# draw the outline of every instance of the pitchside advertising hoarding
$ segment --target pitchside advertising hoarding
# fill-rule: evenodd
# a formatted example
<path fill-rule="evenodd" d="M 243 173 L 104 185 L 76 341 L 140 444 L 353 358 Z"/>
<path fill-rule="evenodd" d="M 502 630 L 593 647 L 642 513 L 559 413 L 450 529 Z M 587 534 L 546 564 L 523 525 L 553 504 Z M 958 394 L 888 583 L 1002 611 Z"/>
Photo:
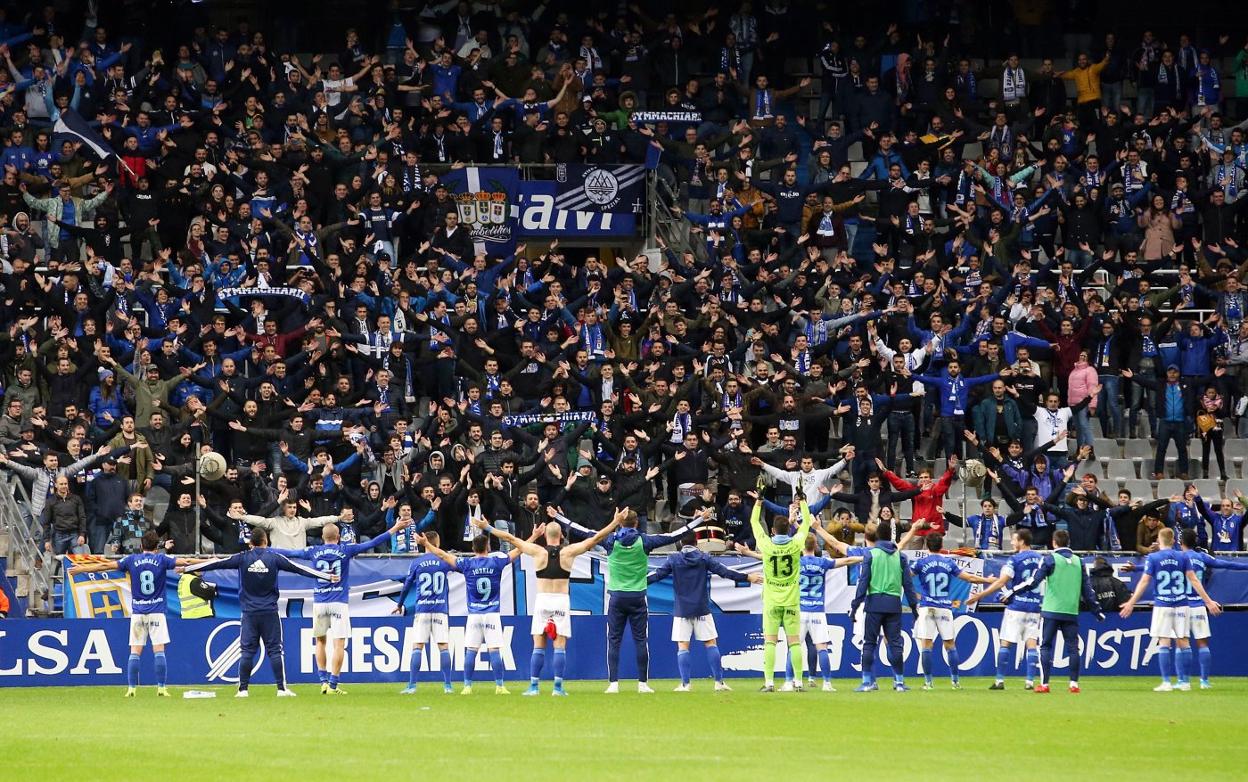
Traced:
<path fill-rule="evenodd" d="M 124 685 L 128 647 L 128 619 L 24 620 L 0 622 L 0 686 Z M 167 652 L 170 684 L 232 686 L 238 681 L 238 619 L 170 620 L 171 643 Z M 410 618 L 354 618 L 343 675 L 347 682 L 378 683 L 408 681 L 412 637 Z M 1131 675 L 1151 673 L 1154 650 L 1148 638 L 1149 612 L 1143 609 L 1126 621 L 1113 616 L 1100 623 L 1085 614 L 1081 634 L 1082 663 L 1086 675 Z M 763 665 L 763 641 L 758 614 L 720 614 L 716 618 L 725 673 L 731 677 L 760 677 Z M 955 628 L 963 675 L 991 675 L 994 671 L 1001 612 L 958 615 Z M 580 615 L 573 618 L 573 634 L 569 642 L 567 677 L 574 679 L 605 679 L 605 616 Z M 1248 643 L 1248 612 L 1231 612 L 1213 620 L 1214 674 L 1222 676 L 1248 676 L 1248 656 L 1235 653 Z M 311 620 L 285 619 L 286 675 L 294 683 L 316 682 Z M 829 614 L 831 663 L 838 677 L 858 677 L 861 642 L 846 615 Z M 529 616 L 505 616 L 503 658 L 508 680 L 527 679 L 531 645 Z M 671 616 L 653 615 L 650 620 L 650 677 L 677 678 L 675 644 L 670 641 Z M 462 679 L 464 617 L 452 617 L 450 640 L 455 681 Z M 918 649 L 911 635 L 912 619 L 908 614 L 903 624 L 907 675 L 917 675 Z M 441 682 L 438 653 L 425 656 L 419 681 Z M 631 637 L 626 634 L 621 659 L 621 677 L 636 677 Z M 267 662 L 258 658 L 253 683 L 273 682 Z M 701 678 L 710 674 L 702 654 L 694 645 L 694 673 Z M 143 655 L 141 682 L 154 682 L 151 653 Z M 1056 662 L 1059 678 L 1070 652 L 1058 639 Z M 477 680 L 490 679 L 488 661 L 479 659 Z M 1022 649 L 1016 647 L 1015 675 L 1023 671 Z M 936 675 L 948 673 L 943 660 L 936 662 Z M 884 674 L 884 648 L 876 672 Z"/>

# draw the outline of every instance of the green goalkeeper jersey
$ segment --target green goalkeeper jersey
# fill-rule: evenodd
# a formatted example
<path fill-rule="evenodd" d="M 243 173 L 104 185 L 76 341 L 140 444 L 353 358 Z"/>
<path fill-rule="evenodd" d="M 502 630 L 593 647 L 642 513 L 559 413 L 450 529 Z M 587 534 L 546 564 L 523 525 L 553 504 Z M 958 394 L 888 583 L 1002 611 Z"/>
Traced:
<path fill-rule="evenodd" d="M 806 538 L 813 523 L 813 518 L 805 501 L 801 501 L 800 509 L 802 519 L 795 536 L 782 543 L 777 543 L 768 535 L 761 522 L 763 505 L 756 502 L 751 518 L 751 526 L 760 551 L 763 557 L 763 607 L 775 606 L 782 607 L 792 606 L 796 611 L 799 604 L 800 586 L 799 581 L 800 561 Z"/>

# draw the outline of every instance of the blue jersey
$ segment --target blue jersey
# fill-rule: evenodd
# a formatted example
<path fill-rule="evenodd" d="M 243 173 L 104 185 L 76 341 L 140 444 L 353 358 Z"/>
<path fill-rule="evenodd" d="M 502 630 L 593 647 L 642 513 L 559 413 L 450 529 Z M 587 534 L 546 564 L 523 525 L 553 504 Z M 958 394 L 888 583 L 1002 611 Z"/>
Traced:
<path fill-rule="evenodd" d="M 1185 551 L 1190 569 L 1204 585 L 1207 581 L 1210 571 L 1215 568 L 1234 570 L 1248 570 L 1248 560 L 1242 561 L 1216 558 L 1202 551 L 1196 550 Z M 1191 583 L 1185 577 L 1184 582 L 1189 607 L 1204 608 L 1204 601 Z"/>
<path fill-rule="evenodd" d="M 1186 606 L 1188 587 L 1186 573 L 1192 569 L 1187 553 L 1177 549 L 1167 549 L 1149 553 L 1145 559 L 1144 572 L 1153 580 L 1154 606 L 1165 607 L 1173 607 Z"/>
<path fill-rule="evenodd" d="M 452 570 L 450 566 L 440 558 L 432 554 L 423 554 L 412 563 L 403 585 L 399 600 L 400 605 L 406 605 L 407 594 L 414 586 L 417 591 L 415 606 L 415 614 L 449 614 L 449 596 L 448 575 Z"/>
<path fill-rule="evenodd" d="M 1244 517 L 1240 514 L 1233 514 L 1226 516 L 1219 512 L 1212 514 L 1213 528 L 1213 536 L 1211 540 L 1211 548 L 1216 551 L 1240 551 L 1243 521 Z"/>
<path fill-rule="evenodd" d="M 845 556 L 850 557 L 865 557 L 869 549 L 868 547 L 854 546 L 848 546 Z M 852 583 L 856 583 L 861 573 L 861 563 L 852 566 L 848 574 L 848 580 Z"/>
<path fill-rule="evenodd" d="M 951 589 L 954 580 L 958 578 L 961 570 L 953 559 L 936 553 L 929 553 L 910 565 L 912 574 L 918 579 L 920 598 L 920 607 L 952 609 L 953 604 Z"/>
<path fill-rule="evenodd" d="M 458 559 L 456 567 L 465 577 L 469 614 L 499 613 L 500 609 L 501 586 L 503 574 L 511 563 L 511 559 L 506 556 L 485 555 Z"/>
<path fill-rule="evenodd" d="M 825 613 L 825 593 L 826 573 L 836 567 L 836 560 L 818 556 L 805 555 L 800 558 L 799 581 L 800 596 L 799 601 L 800 611 L 814 613 Z"/>
<path fill-rule="evenodd" d="M 352 558 L 388 541 L 389 533 L 387 532 L 363 543 L 344 543 L 324 544 L 300 550 L 282 552 L 291 558 L 311 561 L 314 567 L 320 572 L 339 576 L 339 582 L 318 581 L 314 589 L 314 603 L 349 603 L 349 567 Z"/>
<path fill-rule="evenodd" d="M 163 553 L 151 552 L 144 552 L 123 557 L 118 563 L 119 568 L 129 574 L 131 589 L 131 614 L 145 614 L 164 613 L 166 605 L 166 574 L 176 567 L 176 559 Z"/>
<path fill-rule="evenodd" d="M 1031 578 L 1040 567 L 1043 561 L 1042 555 L 1033 549 L 1013 554 L 1003 568 L 1001 573 L 1011 578 L 1008 584 L 1010 591 L 1015 590 L 1019 585 Z M 1031 588 L 1024 591 L 1016 593 L 1008 606 L 1012 610 L 1029 613 L 1039 613 L 1043 596 L 1036 588 Z"/>

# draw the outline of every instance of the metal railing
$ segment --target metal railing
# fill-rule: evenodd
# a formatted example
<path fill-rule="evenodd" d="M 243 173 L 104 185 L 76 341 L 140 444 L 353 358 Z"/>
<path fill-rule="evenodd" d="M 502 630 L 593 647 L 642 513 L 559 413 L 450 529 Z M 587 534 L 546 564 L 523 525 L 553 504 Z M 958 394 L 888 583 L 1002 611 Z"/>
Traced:
<path fill-rule="evenodd" d="M 11 544 L 10 553 L 17 567 L 10 569 L 10 575 L 26 576 L 28 587 L 26 592 L 27 610 L 29 615 L 46 616 L 52 612 L 52 591 L 51 562 L 46 562 L 36 541 L 42 536 L 39 523 L 32 518 L 28 521 L 29 514 L 19 503 L 25 503 L 25 508 L 30 507 L 28 494 L 20 481 L 10 476 L 8 480 L 9 491 L 0 491 L 0 529 L 8 534 Z"/>

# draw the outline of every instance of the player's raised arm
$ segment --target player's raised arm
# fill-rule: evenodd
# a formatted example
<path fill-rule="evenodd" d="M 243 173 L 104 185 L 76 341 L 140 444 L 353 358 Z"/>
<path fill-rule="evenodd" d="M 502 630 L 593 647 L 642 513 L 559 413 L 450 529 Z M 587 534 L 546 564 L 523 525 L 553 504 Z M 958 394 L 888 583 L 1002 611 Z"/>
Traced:
<path fill-rule="evenodd" d="M 80 564 L 72 566 L 68 572 L 71 575 L 75 575 L 88 573 L 107 572 L 120 570 L 120 560 L 110 560 L 106 561 Z"/>
<path fill-rule="evenodd" d="M 520 539 L 505 530 L 496 528 L 483 518 L 473 518 L 470 522 L 473 526 L 512 545 L 513 549 L 508 554 L 510 559 L 515 560 L 522 552 L 536 558 L 546 553 L 544 548 L 532 542 Z"/>
<path fill-rule="evenodd" d="M 734 543 L 734 549 L 739 555 L 761 561 L 763 557 L 761 553 L 741 543 Z"/>
<path fill-rule="evenodd" d="M 1008 576 L 1001 574 L 991 581 L 991 583 L 983 590 L 978 593 L 972 594 L 967 598 L 967 604 L 969 605 L 979 601 L 997 592 L 1003 588 L 1008 581 Z"/>
<path fill-rule="evenodd" d="M 565 552 L 572 556 L 576 556 L 586 552 L 598 545 L 620 526 L 627 513 L 627 509 L 616 508 L 612 521 L 602 529 L 597 532 L 590 539 L 569 545 L 565 548 Z"/>
<path fill-rule="evenodd" d="M 292 560 L 285 555 L 279 554 L 278 568 L 284 571 L 334 583 L 338 582 L 341 578 L 336 574 L 322 571 L 308 567 Z"/>
<path fill-rule="evenodd" d="M 824 529 L 822 524 L 813 524 L 811 530 L 814 534 L 838 552 L 842 558 L 846 557 L 849 549 L 849 545 L 838 539 Z"/>
<path fill-rule="evenodd" d="M 756 541 L 762 541 L 769 538 L 769 537 L 762 523 L 762 515 L 764 507 L 762 496 L 762 492 L 764 485 L 762 477 L 760 476 L 757 487 L 758 494 L 750 519 L 751 530 Z"/>
<path fill-rule="evenodd" d="M 916 535 L 919 530 L 930 527 L 930 522 L 925 519 L 919 519 L 912 523 L 897 544 L 898 549 L 905 550 Z"/>
<path fill-rule="evenodd" d="M 689 532 L 707 521 L 714 508 L 706 507 L 683 526 L 663 535 L 642 535 L 643 546 L 647 552 L 663 546 L 678 542 Z"/>
<path fill-rule="evenodd" d="M 797 530 L 796 539 L 804 542 L 814 523 L 814 518 L 810 511 L 809 506 L 805 497 L 804 493 L 798 492 L 799 511 L 801 520 Z"/>
<path fill-rule="evenodd" d="M 1119 613 L 1120 617 L 1125 619 L 1129 617 L 1133 611 L 1140 598 L 1144 595 L 1151 580 L 1151 576 L 1147 573 L 1143 573 L 1140 577 L 1139 581 L 1132 595 L 1122 606 Z M 1203 592 L 1203 584 L 1201 588 Z"/>
<path fill-rule="evenodd" d="M 423 534 L 416 535 L 417 542 L 424 546 L 428 552 L 433 554 L 448 564 L 451 568 L 458 569 L 458 559 L 453 555 L 443 550 L 433 543 Z"/>
<path fill-rule="evenodd" d="M 183 572 L 189 573 L 194 572 L 201 572 L 213 570 L 224 569 L 238 568 L 242 561 L 243 551 L 221 559 L 216 559 L 204 560 L 192 565 L 183 568 Z"/>

